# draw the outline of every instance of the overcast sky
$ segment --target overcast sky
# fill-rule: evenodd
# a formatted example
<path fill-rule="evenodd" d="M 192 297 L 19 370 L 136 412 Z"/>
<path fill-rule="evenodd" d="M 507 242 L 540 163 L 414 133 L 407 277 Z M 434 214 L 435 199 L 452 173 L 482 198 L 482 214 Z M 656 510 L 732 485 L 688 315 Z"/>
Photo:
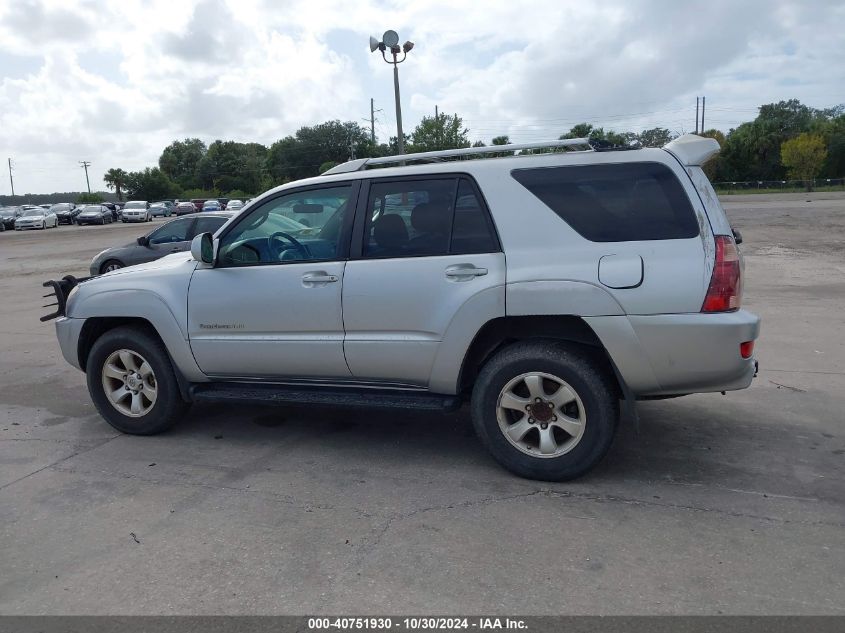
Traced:
<path fill-rule="evenodd" d="M 101 176 L 110 166 L 133 170 L 155 165 L 163 147 L 176 138 L 252 140 L 268 145 L 300 127 L 331 119 L 354 120 L 368 126 L 370 96 L 378 108 L 376 134 L 383 142 L 396 133 L 391 68 L 367 48 L 368 37 L 391 28 L 417 45 L 400 68 L 404 125 L 408 132 L 438 104 L 442 111 L 462 115 L 474 141 L 508 133 L 513 141 L 555 138 L 580 120 L 622 131 L 662 125 L 678 133 L 695 129 L 695 96 L 707 96 L 706 125 L 726 130 L 754 117 L 758 105 L 794 97 L 813 107 L 827 107 L 845 101 L 845 1 L 735 0 L 680 1 L 588 0 L 407 0 L 403 2 L 294 0 L 0 0 L 0 194 L 10 194 L 6 157 L 13 158 L 16 193 L 84 190 L 84 173 L 77 161 L 91 160 L 92 189 L 103 189 Z"/>

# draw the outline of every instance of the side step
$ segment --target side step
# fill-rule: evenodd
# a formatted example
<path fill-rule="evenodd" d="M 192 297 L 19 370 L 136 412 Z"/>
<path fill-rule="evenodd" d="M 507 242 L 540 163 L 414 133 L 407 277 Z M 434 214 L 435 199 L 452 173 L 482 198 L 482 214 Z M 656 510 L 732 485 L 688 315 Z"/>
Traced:
<path fill-rule="evenodd" d="M 299 386 L 272 384 L 229 382 L 217 382 L 215 383 L 196 383 L 190 386 L 190 394 L 194 402 L 219 402 L 291 405 L 317 405 L 333 407 L 394 408 L 439 411 L 455 411 L 461 406 L 461 399 L 456 396 L 409 391 L 343 388 L 310 388 Z"/>

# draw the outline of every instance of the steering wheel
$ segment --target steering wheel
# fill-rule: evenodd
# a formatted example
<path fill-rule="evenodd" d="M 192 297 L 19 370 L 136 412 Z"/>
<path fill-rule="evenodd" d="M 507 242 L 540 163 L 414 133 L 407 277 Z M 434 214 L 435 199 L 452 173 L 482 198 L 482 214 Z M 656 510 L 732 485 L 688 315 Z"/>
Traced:
<path fill-rule="evenodd" d="M 285 232 L 278 231 L 268 237 L 268 248 L 272 251 L 272 242 L 281 238 L 288 241 L 297 250 L 301 253 L 303 259 L 310 259 L 310 252 L 308 248 L 291 235 Z M 279 258 L 282 253 L 288 249 L 284 248 L 279 248 L 276 257 Z"/>

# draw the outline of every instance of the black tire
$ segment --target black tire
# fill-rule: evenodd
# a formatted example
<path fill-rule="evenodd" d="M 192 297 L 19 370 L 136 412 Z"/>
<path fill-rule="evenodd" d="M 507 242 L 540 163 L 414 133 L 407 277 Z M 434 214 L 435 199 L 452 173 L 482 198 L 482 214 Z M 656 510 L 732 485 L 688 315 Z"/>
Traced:
<path fill-rule="evenodd" d="M 611 371 L 604 368 L 591 351 L 553 341 L 533 341 L 514 343 L 495 354 L 483 367 L 475 383 L 472 395 L 471 410 L 473 425 L 481 441 L 499 463 L 511 472 L 526 478 L 547 481 L 566 481 L 582 476 L 599 463 L 611 446 L 619 420 L 619 389 Z M 500 428 L 497 413 L 500 392 L 514 378 L 530 372 L 537 372 L 555 376 L 568 383 L 580 399 L 586 416 L 580 440 L 567 452 L 556 457 L 542 457 L 526 454 L 511 443 Z"/>
<path fill-rule="evenodd" d="M 126 266 L 120 261 L 115 259 L 110 259 L 103 263 L 100 268 L 100 274 L 104 274 L 108 271 L 108 267 L 112 265 L 117 265 L 117 268 L 122 268 Z"/>
<path fill-rule="evenodd" d="M 106 332 L 93 345 L 87 360 L 86 367 L 88 390 L 98 411 L 107 422 L 121 432 L 136 435 L 154 435 L 168 430 L 180 420 L 191 406 L 182 399 L 171 362 L 162 342 L 148 330 L 140 327 L 124 326 Z M 103 364 L 114 351 L 126 349 L 140 354 L 151 366 L 155 376 L 158 395 L 150 411 L 142 417 L 132 417 L 123 414 L 114 407 L 104 391 L 102 373 Z"/>

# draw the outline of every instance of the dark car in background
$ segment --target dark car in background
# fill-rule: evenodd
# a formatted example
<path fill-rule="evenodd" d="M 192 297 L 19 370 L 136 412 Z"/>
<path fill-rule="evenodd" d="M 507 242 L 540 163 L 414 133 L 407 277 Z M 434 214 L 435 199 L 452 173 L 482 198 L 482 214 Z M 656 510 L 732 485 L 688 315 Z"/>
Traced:
<path fill-rule="evenodd" d="M 90 266 L 90 275 L 97 275 L 133 265 L 149 262 L 173 253 L 190 250 L 191 241 L 196 235 L 208 232 L 213 234 L 234 215 L 223 211 L 196 216 L 177 218 L 166 223 L 145 234 L 127 245 L 106 249 L 94 257 Z"/>
<path fill-rule="evenodd" d="M 94 205 L 87 205 L 82 207 L 81 211 L 76 218 L 77 225 L 94 224 L 98 224 L 102 225 L 114 222 L 112 212 L 109 208 L 99 204 Z"/>
<path fill-rule="evenodd" d="M 0 219 L 7 230 L 8 229 L 14 229 L 15 221 L 23 212 L 22 206 L 8 206 L 6 207 L 0 207 Z"/>
<path fill-rule="evenodd" d="M 108 202 L 104 202 L 100 204 L 107 208 L 111 211 L 113 221 L 117 221 L 120 216 L 120 208 L 114 203 Z"/>
<path fill-rule="evenodd" d="M 51 206 L 49 210 L 56 214 L 58 220 L 58 224 L 74 224 L 76 217 L 81 210 L 81 207 L 77 207 L 72 203 L 56 203 Z"/>

